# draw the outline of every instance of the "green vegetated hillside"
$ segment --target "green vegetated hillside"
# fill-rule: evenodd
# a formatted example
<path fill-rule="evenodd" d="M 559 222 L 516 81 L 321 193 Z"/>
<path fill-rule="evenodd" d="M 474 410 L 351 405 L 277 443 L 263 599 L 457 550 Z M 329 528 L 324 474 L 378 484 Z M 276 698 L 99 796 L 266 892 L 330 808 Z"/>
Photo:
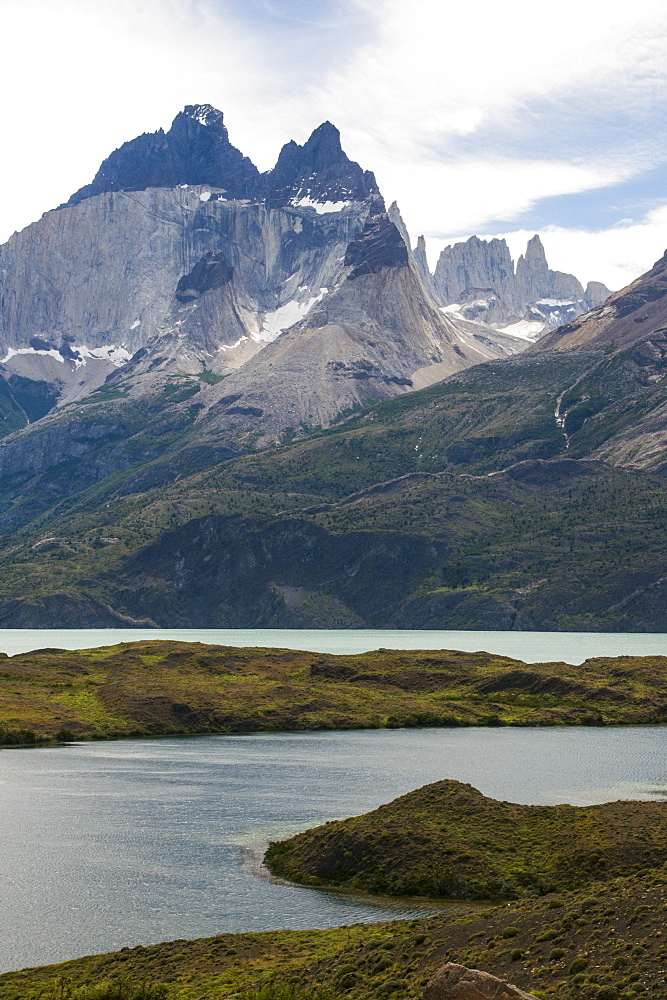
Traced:
<path fill-rule="evenodd" d="M 667 802 L 622 801 L 593 806 L 531 806 L 490 799 L 471 786 L 452 780 L 444 780 L 415 790 L 365 815 L 326 824 L 269 846 L 264 862 L 274 874 L 306 885 L 351 889 L 383 894 L 486 899 L 516 898 L 526 894 L 573 890 L 604 877 L 623 876 L 667 863 Z"/>
<path fill-rule="evenodd" d="M 1 552 L 0 624 L 38 627 L 91 625 L 500 628 L 620 631 L 667 631 L 666 494 L 661 451 L 651 454 L 648 432 L 630 448 L 626 435 L 661 406 L 663 354 L 643 343 L 621 351 L 535 353 L 475 367 L 421 392 L 411 393 L 353 415 L 336 427 L 284 446 L 234 458 L 229 447 L 197 437 L 195 425 L 172 427 L 158 406 L 147 426 L 145 413 L 133 415 L 155 447 L 120 429 L 111 443 L 102 432 L 83 455 L 35 476 L 15 476 L 0 485 L 0 522 L 6 533 Z M 86 434 L 94 436 L 105 407 L 90 406 Z M 622 468 L 614 464 L 614 441 L 623 437 Z M 126 463 L 115 460 L 122 440 Z"/>
<path fill-rule="evenodd" d="M 244 1000 L 318 1000 L 341 995 L 357 1000 L 391 997 L 419 1000 L 429 979 L 447 960 L 482 969 L 529 991 L 542 1000 L 631 1000 L 643 996 L 663 1000 L 667 951 L 664 928 L 667 911 L 667 869 L 661 867 L 588 885 L 582 890 L 527 899 L 473 912 L 454 911 L 428 918 L 314 931 L 281 931 L 245 934 L 223 934 L 210 938 L 127 948 L 105 955 L 91 956 L 55 965 L 0 975 L 0 1000 L 35 1000 L 46 997 L 80 1000 L 116 1000 L 120 998 L 159 1000 L 147 991 L 153 983 L 164 983 L 168 1000 L 240 997 Z"/>
<path fill-rule="evenodd" d="M 0 622 L 6 626 L 156 625 L 160 626 L 481 628 L 613 631 L 667 631 L 665 592 L 667 573 L 667 495 L 663 480 L 601 464 L 563 461 L 522 463 L 502 474 L 477 478 L 420 473 L 332 505 L 312 505 L 315 498 L 217 487 L 213 474 L 161 491 L 102 503 L 97 512 L 68 513 L 39 532 L 14 535 L 4 554 Z"/>
<path fill-rule="evenodd" d="M 593 658 L 580 667 L 562 663 L 531 664 L 487 653 L 402 651 L 380 650 L 365 654 L 339 656 L 286 650 L 247 649 L 190 643 L 142 641 L 83 651 L 41 650 L 0 659 L 0 740 L 5 744 L 68 738 L 110 738 L 156 734 L 337 729 L 419 726 L 496 725 L 645 724 L 667 721 L 667 657 Z"/>

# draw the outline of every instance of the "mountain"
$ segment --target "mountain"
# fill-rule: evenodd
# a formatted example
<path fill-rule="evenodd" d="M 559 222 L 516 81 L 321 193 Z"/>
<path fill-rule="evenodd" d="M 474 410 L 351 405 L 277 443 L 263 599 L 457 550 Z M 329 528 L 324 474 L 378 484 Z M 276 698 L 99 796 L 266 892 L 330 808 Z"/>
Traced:
<path fill-rule="evenodd" d="M 667 251 L 650 270 L 623 289 L 611 295 L 603 304 L 591 309 L 577 319 L 562 326 L 543 340 L 540 345 L 541 350 L 566 350 L 595 345 L 613 345 L 619 348 L 628 347 L 647 337 L 662 333 L 667 325 Z"/>
<path fill-rule="evenodd" d="M 442 315 L 421 281 L 399 231 L 389 219 L 373 175 L 346 157 L 337 128 L 325 121 L 304 144 L 286 143 L 273 170 L 262 174 L 230 143 L 221 113 L 208 105 L 192 105 L 176 116 L 170 129 L 132 139 L 106 159 L 92 183 L 0 248 L 0 368 L 9 410 L 3 428 L 9 434 L 26 425 L 0 452 L 0 475 L 40 473 L 76 455 L 81 459 L 80 475 L 95 477 L 158 455 L 186 434 L 231 453 L 304 433 L 308 426 L 327 425 L 347 411 L 371 401 L 406 392 L 466 366 L 524 349 L 525 343 L 506 334 L 490 335 Z M 84 457 L 97 451 L 102 440 L 108 445 L 104 463 Z M 29 393 L 39 402 L 26 410 Z"/>
<path fill-rule="evenodd" d="M 525 254 L 520 256 L 515 269 L 506 240 L 494 238 L 490 242 L 474 236 L 465 242 L 446 247 L 440 254 L 433 277 L 433 285 L 437 299 L 449 314 L 534 340 L 603 302 L 612 293 L 600 282 L 589 282 L 585 291 L 574 275 L 550 270 L 540 238 L 536 235 L 528 242 Z M 423 249 L 416 252 L 424 259 Z"/>
<path fill-rule="evenodd" d="M 115 153 L 93 184 L 0 247 L 0 623 L 9 627 L 148 625 L 267 627 L 497 628 L 614 631 L 665 631 L 666 440 L 664 299 L 666 262 L 588 314 L 532 345 L 502 329 L 531 296 L 546 316 L 580 293 L 576 278 L 549 270 L 540 241 L 533 239 L 515 269 L 504 241 L 472 240 L 450 249 L 449 289 L 457 302 L 440 305 L 421 240 L 413 250 L 397 205 L 387 209 L 372 175 L 347 158 L 334 125 L 323 123 L 303 145 L 287 143 L 274 170 L 260 174 L 231 146 L 219 112 L 200 105 L 187 108 L 167 133 L 139 138 Z M 581 300 L 598 300 L 605 290 L 591 285 Z"/>
<path fill-rule="evenodd" d="M 259 172 L 249 159 L 230 143 L 221 112 L 209 105 L 188 105 L 175 118 L 170 129 L 166 133 L 161 129 L 154 133 L 144 134 L 126 143 L 103 162 L 93 181 L 73 194 L 66 205 L 74 206 L 86 199 L 106 192 L 119 191 L 138 191 L 150 188 L 172 188 L 181 184 L 192 185 L 211 185 L 221 189 L 230 198 L 251 197 L 259 184 Z"/>

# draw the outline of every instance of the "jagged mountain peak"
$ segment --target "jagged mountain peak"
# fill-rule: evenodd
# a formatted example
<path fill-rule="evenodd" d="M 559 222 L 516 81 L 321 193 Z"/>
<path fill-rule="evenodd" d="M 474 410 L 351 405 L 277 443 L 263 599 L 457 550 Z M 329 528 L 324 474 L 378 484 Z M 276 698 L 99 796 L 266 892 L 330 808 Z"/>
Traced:
<path fill-rule="evenodd" d="M 307 141 L 302 146 L 291 140 L 281 150 L 275 168 L 264 176 L 266 185 L 266 201 L 272 208 L 290 204 L 302 207 L 311 207 L 320 212 L 336 210 L 353 201 L 363 201 L 370 197 L 379 198 L 379 191 L 374 175 L 349 158 L 342 148 L 339 131 L 330 121 L 325 121 L 313 131 Z"/>
<path fill-rule="evenodd" d="M 174 124 L 181 115 L 191 119 L 206 127 L 210 127 L 223 126 L 223 113 L 219 110 L 209 104 L 197 104 L 193 105 L 186 105 L 183 111 L 179 113 L 174 120 Z"/>
<path fill-rule="evenodd" d="M 532 266 L 547 268 L 548 267 L 545 250 L 539 235 L 535 234 L 527 243 L 525 254 L 518 259 Z"/>
<path fill-rule="evenodd" d="M 174 187 L 184 184 L 208 184 L 222 189 L 230 198 L 248 197 L 255 190 L 260 175 L 254 164 L 230 143 L 222 112 L 208 104 L 188 105 L 176 115 L 170 128 L 166 133 L 161 129 L 153 133 L 146 133 L 124 144 L 104 160 L 93 181 L 76 192 L 67 204 L 71 206 L 103 192 L 143 190 L 153 187 Z"/>
<path fill-rule="evenodd" d="M 433 278 L 435 296 L 450 313 L 510 333 L 533 340 L 603 301 L 611 293 L 601 282 L 591 282 L 585 291 L 576 276 L 549 269 L 544 246 L 538 233 L 528 241 L 524 254 L 519 257 L 515 267 L 506 240 L 498 237 L 487 240 L 474 236 L 463 242 L 448 246 L 441 252 Z"/>

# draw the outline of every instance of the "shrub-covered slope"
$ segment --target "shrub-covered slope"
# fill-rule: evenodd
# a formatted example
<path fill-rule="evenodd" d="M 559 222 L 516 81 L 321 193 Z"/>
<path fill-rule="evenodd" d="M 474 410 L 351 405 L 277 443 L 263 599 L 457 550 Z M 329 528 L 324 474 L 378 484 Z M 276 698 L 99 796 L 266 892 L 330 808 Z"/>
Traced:
<path fill-rule="evenodd" d="M 661 865 L 667 861 L 667 802 L 640 802 L 622 801 L 593 806 L 529 806 L 490 799 L 469 785 L 446 779 L 413 791 L 367 814 L 324 825 L 270 845 L 264 861 L 274 874 L 308 885 L 339 887 L 377 893 L 460 898 L 499 898 L 577 889 L 587 883 Z"/>
<path fill-rule="evenodd" d="M 643 342 L 621 352 L 566 352 L 526 356 L 481 366 L 434 386 L 354 414 L 340 427 L 282 447 L 234 458 L 172 431 L 167 455 L 140 447 L 130 470 L 115 470 L 103 436 L 93 452 L 35 477 L 9 477 L 0 484 L 0 567 L 0 624 L 33 627 L 92 625 L 477 628 L 614 631 L 667 631 L 665 606 L 667 498 L 658 432 L 632 437 L 640 423 L 661 421 L 663 354 L 656 343 Z"/>
<path fill-rule="evenodd" d="M 212 938 L 133 947 L 105 955 L 91 956 L 56 965 L 0 975 L 0 1000 L 23 1000 L 74 995 L 82 1000 L 109 1000 L 138 995 L 151 983 L 164 982 L 169 1000 L 200 1000 L 205 997 L 235 997 L 242 991 L 268 990 L 256 1000 L 318 1000 L 308 992 L 318 984 L 352 1000 L 372 1000 L 389 996 L 418 1000 L 434 972 L 448 960 L 483 969 L 546 1000 L 632 1000 L 637 997 L 664 998 L 667 955 L 664 927 L 667 904 L 667 870 L 662 868 L 590 886 L 578 891 L 525 900 L 478 912 L 452 912 L 424 919 L 314 931 L 280 931 L 250 934 L 221 934 Z"/>
<path fill-rule="evenodd" d="M 567 460 L 523 462 L 500 475 L 474 477 L 424 472 L 371 488 L 332 504 L 316 504 L 314 495 L 271 494 L 270 486 L 235 490 L 216 475 L 203 473 L 167 488 L 107 500 L 96 491 L 97 509 L 67 508 L 37 531 L 16 533 L 1 555 L 0 623 L 6 627 L 65 627 L 129 625 L 172 627 L 314 627 L 457 628 L 667 632 L 667 492 L 663 479 L 604 465 Z"/>

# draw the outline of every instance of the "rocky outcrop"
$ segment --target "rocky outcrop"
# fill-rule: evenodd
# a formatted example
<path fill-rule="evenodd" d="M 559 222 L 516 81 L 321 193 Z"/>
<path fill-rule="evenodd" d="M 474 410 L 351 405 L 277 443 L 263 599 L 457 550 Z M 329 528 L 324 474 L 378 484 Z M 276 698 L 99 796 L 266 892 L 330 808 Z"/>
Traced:
<path fill-rule="evenodd" d="M 472 236 L 467 242 L 445 247 L 437 263 L 433 280 L 436 294 L 450 314 L 535 340 L 605 300 L 611 292 L 600 282 L 589 282 L 585 292 L 576 276 L 549 269 L 540 236 L 536 235 L 528 243 L 525 254 L 520 256 L 515 269 L 505 240 L 494 239 L 487 241 Z"/>
<path fill-rule="evenodd" d="M 467 289 L 493 289 L 503 302 L 511 315 L 520 315 L 522 311 L 518 296 L 513 262 L 505 240 L 495 239 L 487 242 L 473 235 L 468 241 L 446 247 L 440 254 L 434 273 L 434 283 L 444 305 L 460 302 Z"/>
<path fill-rule="evenodd" d="M 425 1000 L 538 1000 L 535 996 L 526 992 L 511 984 L 507 983 L 488 973 L 453 963 L 448 963 L 439 970 L 426 986 L 423 996 Z"/>

